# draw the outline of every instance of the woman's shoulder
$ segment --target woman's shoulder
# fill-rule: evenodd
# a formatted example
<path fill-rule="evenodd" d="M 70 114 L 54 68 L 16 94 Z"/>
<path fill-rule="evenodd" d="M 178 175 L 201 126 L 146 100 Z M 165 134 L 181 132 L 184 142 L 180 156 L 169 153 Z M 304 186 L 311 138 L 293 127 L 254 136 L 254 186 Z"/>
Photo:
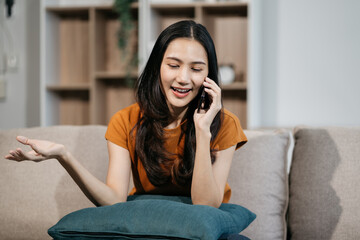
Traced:
<path fill-rule="evenodd" d="M 223 109 L 223 115 L 221 127 L 216 138 L 214 142 L 215 147 L 217 143 L 217 148 L 221 150 L 225 149 L 231 146 L 236 145 L 236 149 L 237 149 L 247 142 L 247 138 L 242 128 L 239 120 L 237 116 L 233 113 L 226 109 Z"/>
<path fill-rule="evenodd" d="M 113 115 L 111 121 L 118 121 L 120 120 L 128 122 L 134 122 L 136 123 L 138 121 L 140 112 L 140 108 L 137 102 L 133 104 L 120 110 Z"/>
<path fill-rule="evenodd" d="M 223 124 L 228 125 L 226 124 L 231 124 L 240 125 L 240 122 L 238 118 L 235 114 L 228 110 L 224 108 L 223 111 Z"/>
<path fill-rule="evenodd" d="M 138 103 L 134 103 L 134 104 L 128 106 L 118 111 L 117 113 L 122 114 L 131 114 L 138 113 L 140 112 L 140 108 Z"/>

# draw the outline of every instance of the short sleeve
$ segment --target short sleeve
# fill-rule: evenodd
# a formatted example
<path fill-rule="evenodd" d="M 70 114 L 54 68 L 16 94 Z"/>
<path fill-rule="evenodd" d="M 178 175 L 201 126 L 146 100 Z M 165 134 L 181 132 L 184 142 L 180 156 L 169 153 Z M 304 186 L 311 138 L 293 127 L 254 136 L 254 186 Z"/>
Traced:
<path fill-rule="evenodd" d="M 111 119 L 108 125 L 107 132 L 106 130 L 105 138 L 109 141 L 126 149 L 128 149 L 127 142 L 128 142 L 127 129 L 127 125 L 125 120 L 124 122 L 124 117 L 122 116 L 121 111 L 117 113 L 111 118 Z"/>
<path fill-rule="evenodd" d="M 238 149 L 242 146 L 247 142 L 247 138 L 242 128 L 239 120 L 234 114 L 229 111 L 225 109 L 224 108 L 222 125 L 219 131 L 217 136 L 213 141 L 211 145 L 211 148 L 217 150 L 224 150 L 232 146 L 236 145 L 236 149 Z"/>
<path fill-rule="evenodd" d="M 105 138 L 109 141 L 122 147 L 130 151 L 132 141 L 129 140 L 133 128 L 136 124 L 138 120 L 140 110 L 138 104 L 134 104 L 130 106 L 119 111 L 113 115 L 108 125 L 107 132 L 106 130 Z"/>

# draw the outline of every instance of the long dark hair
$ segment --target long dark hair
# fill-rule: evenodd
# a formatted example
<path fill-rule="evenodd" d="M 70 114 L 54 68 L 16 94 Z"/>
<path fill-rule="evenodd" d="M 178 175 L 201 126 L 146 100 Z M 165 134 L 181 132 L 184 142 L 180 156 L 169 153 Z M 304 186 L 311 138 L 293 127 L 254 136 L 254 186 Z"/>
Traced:
<path fill-rule="evenodd" d="M 187 38 L 196 40 L 203 46 L 207 54 L 208 60 L 208 77 L 219 84 L 218 75 L 218 66 L 214 43 L 209 33 L 204 26 L 193 21 L 189 20 L 174 23 L 161 32 L 154 46 L 149 58 L 143 71 L 136 83 L 136 98 L 141 110 L 141 117 L 134 129 L 136 129 L 136 148 L 135 156 L 140 159 L 146 171 L 148 178 L 153 185 L 158 186 L 163 185 L 173 178 L 177 184 L 184 185 L 190 184 L 193 171 L 196 145 L 195 128 L 193 120 L 193 115 L 200 97 L 200 91 L 196 98 L 191 101 L 183 120 L 187 119 L 186 124 L 181 125 L 182 132 L 179 143 L 185 135 L 183 154 L 175 156 L 164 150 L 164 144 L 166 140 L 164 133 L 164 127 L 171 123 L 172 119 L 164 94 L 161 88 L 160 73 L 160 69 L 164 54 L 170 42 L 178 38 Z M 219 111 L 212 124 L 210 129 L 213 140 L 216 136 L 221 126 L 222 111 Z M 214 149 L 211 149 L 211 157 L 213 163 L 215 160 Z"/>

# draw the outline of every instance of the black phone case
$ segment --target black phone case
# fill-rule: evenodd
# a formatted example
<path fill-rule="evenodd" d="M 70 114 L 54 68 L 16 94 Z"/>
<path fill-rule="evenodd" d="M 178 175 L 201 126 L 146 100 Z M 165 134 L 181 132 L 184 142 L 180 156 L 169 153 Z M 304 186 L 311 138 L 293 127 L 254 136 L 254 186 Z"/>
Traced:
<path fill-rule="evenodd" d="M 199 113 L 200 109 L 202 109 L 207 110 L 210 106 L 210 101 L 207 93 L 205 92 L 204 87 L 202 87 L 201 94 L 198 104 L 197 110 Z"/>

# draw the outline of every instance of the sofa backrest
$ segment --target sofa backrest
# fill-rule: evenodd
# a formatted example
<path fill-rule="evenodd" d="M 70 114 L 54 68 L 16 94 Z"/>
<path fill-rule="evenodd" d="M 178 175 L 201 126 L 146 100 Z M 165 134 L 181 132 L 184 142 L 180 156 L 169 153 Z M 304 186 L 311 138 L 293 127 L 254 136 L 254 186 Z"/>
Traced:
<path fill-rule="evenodd" d="M 27 162 L 20 163 L 2 159 L 0 165 L 1 172 L 0 177 L 0 239 L 48 239 L 47 230 L 65 215 L 76 210 L 88 207 L 93 207 L 92 203 L 87 199 L 70 177 L 56 160 L 49 160 L 41 163 Z M 283 131 L 272 132 L 266 131 L 244 131 L 250 141 L 237 151 L 236 150 L 229 178 L 229 183 L 232 189 L 232 195 L 231 202 L 242 205 L 257 214 L 256 220 L 242 233 L 252 239 L 284 239 L 286 233 L 285 214 L 288 194 L 286 166 L 290 135 L 289 132 Z M 56 126 L 52 127 L 6 130 L 0 131 L 0 157 L 6 155 L 11 148 L 23 147 L 14 139 L 18 135 L 23 135 L 28 137 L 48 140 L 63 143 L 86 168 L 101 180 L 105 181 L 108 164 L 108 155 L 104 137 L 106 126 Z"/>
<path fill-rule="evenodd" d="M 295 140 L 295 145 L 290 175 L 290 192 L 288 217 L 289 231 L 289 239 L 315 239 L 319 240 L 344 239 L 360 239 L 360 209 L 359 205 L 360 197 L 360 189 L 358 186 L 360 182 L 360 127 L 354 127 L 350 128 L 340 127 L 314 128 L 304 127 L 296 129 L 294 134 Z"/>

